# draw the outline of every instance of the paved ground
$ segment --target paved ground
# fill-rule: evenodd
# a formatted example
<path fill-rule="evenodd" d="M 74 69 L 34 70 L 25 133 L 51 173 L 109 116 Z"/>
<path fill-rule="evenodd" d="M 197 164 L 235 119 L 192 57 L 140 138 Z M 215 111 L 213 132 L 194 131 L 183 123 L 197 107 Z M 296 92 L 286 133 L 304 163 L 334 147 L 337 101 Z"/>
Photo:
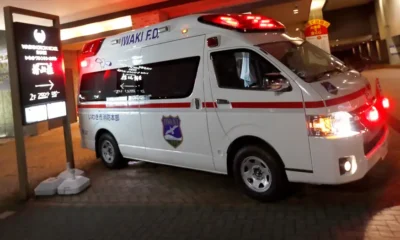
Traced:
<path fill-rule="evenodd" d="M 74 145 L 79 167 L 86 169 L 92 181 L 92 187 L 79 196 L 34 199 L 18 208 L 15 214 L 2 220 L 0 215 L 0 240 L 26 239 L 192 239 L 400 239 L 400 132 L 395 131 L 400 125 L 394 125 L 391 131 L 390 151 L 386 159 L 379 163 L 362 181 L 340 186 L 318 186 L 299 184 L 292 184 L 292 194 L 283 201 L 271 204 L 262 204 L 249 199 L 238 191 L 231 180 L 223 176 L 158 165 L 140 163 L 118 171 L 109 171 L 94 159 L 94 154 L 79 148 L 79 136 L 74 125 Z M 61 171 L 64 167 L 65 156 L 62 147 L 61 130 L 56 130 L 39 137 L 41 144 L 33 138 L 27 140 L 31 181 L 34 182 Z M 8 161 L 0 159 L 0 193 L 9 193 L 16 189 L 11 177 L 3 173 L 4 168 L 11 176 L 16 170 L 8 166 L 12 160 L 12 144 L 0 145 L 0 150 L 8 156 Z M 385 94 L 396 99 L 396 91 L 383 84 Z M 376 71 L 367 73 L 371 75 L 392 76 L 385 72 Z M 45 150 L 35 150 L 44 145 L 49 147 Z M 42 157 L 50 153 L 48 157 Z"/>
<path fill-rule="evenodd" d="M 55 176 L 66 168 L 66 161 L 63 134 L 63 128 L 55 129 L 39 136 L 35 137 L 26 138 L 25 142 L 26 148 L 28 171 L 29 179 L 31 186 L 35 186 L 41 181 L 51 176 Z M 5 141 L 0 144 L 0 150 L 1 154 L 0 161 L 0 204 L 10 198 L 14 198 L 18 188 L 17 167 L 16 163 L 15 146 L 14 141 Z M 72 130 L 75 156 L 77 167 L 86 169 L 96 162 L 94 152 L 80 148 L 80 139 L 78 125 L 73 123 Z"/>

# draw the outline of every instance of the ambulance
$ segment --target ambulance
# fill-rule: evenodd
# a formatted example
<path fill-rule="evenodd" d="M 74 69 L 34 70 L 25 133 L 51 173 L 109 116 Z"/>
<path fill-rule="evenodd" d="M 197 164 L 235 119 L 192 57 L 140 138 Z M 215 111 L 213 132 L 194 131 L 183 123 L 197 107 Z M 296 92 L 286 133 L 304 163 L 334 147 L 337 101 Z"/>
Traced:
<path fill-rule="evenodd" d="M 80 84 L 78 106 L 82 146 L 95 151 L 97 155 L 108 168 L 120 168 L 126 166 L 129 160 L 144 161 L 233 176 L 237 183 L 247 195 L 261 201 L 272 201 L 282 198 L 288 187 L 288 182 L 337 185 L 362 179 L 377 162 L 385 157 L 388 151 L 388 130 L 385 118 L 389 102 L 387 98 L 373 94 L 369 82 L 356 71 L 348 68 L 340 60 L 308 42 L 287 35 L 284 24 L 265 16 L 246 14 L 202 14 L 183 17 L 87 43 L 83 48 L 80 57 Z"/>

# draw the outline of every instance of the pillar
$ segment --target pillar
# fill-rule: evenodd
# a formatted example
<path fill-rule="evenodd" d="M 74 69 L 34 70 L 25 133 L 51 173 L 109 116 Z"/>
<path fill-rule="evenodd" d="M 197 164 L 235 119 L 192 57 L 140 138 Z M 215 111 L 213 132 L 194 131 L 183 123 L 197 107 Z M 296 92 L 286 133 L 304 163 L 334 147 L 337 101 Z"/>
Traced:
<path fill-rule="evenodd" d="M 312 0 L 310 9 L 309 20 L 306 26 L 305 34 L 306 40 L 322 49 L 330 54 L 330 48 L 328 30 L 329 24 L 327 21 L 323 21 L 323 12 L 322 10 L 325 4 L 326 0 Z"/>
<path fill-rule="evenodd" d="M 380 44 L 379 40 L 376 40 L 375 44 L 376 43 L 377 52 L 379 61 L 383 60 L 382 59 L 381 55 Z"/>
<path fill-rule="evenodd" d="M 368 56 L 371 58 L 372 56 L 371 51 L 371 47 L 369 42 L 368 41 L 366 45 L 367 47 Z"/>
<path fill-rule="evenodd" d="M 387 51 L 390 64 L 400 64 L 400 16 L 398 12 L 400 8 L 400 1 L 396 0 L 375 0 L 375 9 L 378 25 L 379 30 L 380 38 L 386 40 L 386 51 Z"/>
<path fill-rule="evenodd" d="M 371 41 L 368 43 L 370 47 L 370 56 L 373 61 L 374 62 L 378 62 L 380 61 L 377 47 L 375 42 L 373 41 Z"/>

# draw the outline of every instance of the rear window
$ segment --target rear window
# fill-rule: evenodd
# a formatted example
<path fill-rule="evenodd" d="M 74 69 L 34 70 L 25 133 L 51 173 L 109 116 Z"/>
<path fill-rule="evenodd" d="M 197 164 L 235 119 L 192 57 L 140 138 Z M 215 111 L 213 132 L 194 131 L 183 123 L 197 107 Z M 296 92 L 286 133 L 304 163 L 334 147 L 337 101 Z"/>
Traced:
<path fill-rule="evenodd" d="M 137 66 L 121 68 L 91 73 L 82 75 L 79 98 L 81 102 L 90 101 L 104 101 L 107 97 L 130 96 L 146 96 L 151 99 L 186 98 L 192 93 L 197 74 L 200 57 L 192 57 Z"/>

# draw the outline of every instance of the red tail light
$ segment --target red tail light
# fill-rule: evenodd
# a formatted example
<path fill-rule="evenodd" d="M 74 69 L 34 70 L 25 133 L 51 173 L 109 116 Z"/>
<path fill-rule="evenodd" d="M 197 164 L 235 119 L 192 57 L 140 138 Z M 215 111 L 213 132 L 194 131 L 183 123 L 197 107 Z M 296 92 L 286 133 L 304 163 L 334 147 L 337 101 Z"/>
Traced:
<path fill-rule="evenodd" d="M 199 21 L 204 23 L 222 27 L 233 29 L 245 32 L 253 32 L 274 31 L 285 31 L 285 26 L 281 23 L 273 19 L 264 16 L 258 15 L 236 14 L 216 14 L 214 15 L 206 15 L 199 18 Z"/>
<path fill-rule="evenodd" d="M 382 97 L 382 105 L 384 109 L 389 109 L 390 105 L 390 103 L 388 98 L 384 97 L 383 99 Z"/>
<path fill-rule="evenodd" d="M 84 68 L 88 66 L 88 61 L 86 60 L 82 60 L 80 64 L 81 67 Z"/>
<path fill-rule="evenodd" d="M 97 54 L 100 49 L 102 44 L 104 40 L 104 38 L 100 39 L 98 39 L 85 44 L 81 52 L 81 56 L 82 60 L 84 58 L 93 56 Z"/>
<path fill-rule="evenodd" d="M 375 106 L 372 106 L 366 113 L 366 118 L 371 122 L 377 122 L 379 119 L 379 113 Z"/>

